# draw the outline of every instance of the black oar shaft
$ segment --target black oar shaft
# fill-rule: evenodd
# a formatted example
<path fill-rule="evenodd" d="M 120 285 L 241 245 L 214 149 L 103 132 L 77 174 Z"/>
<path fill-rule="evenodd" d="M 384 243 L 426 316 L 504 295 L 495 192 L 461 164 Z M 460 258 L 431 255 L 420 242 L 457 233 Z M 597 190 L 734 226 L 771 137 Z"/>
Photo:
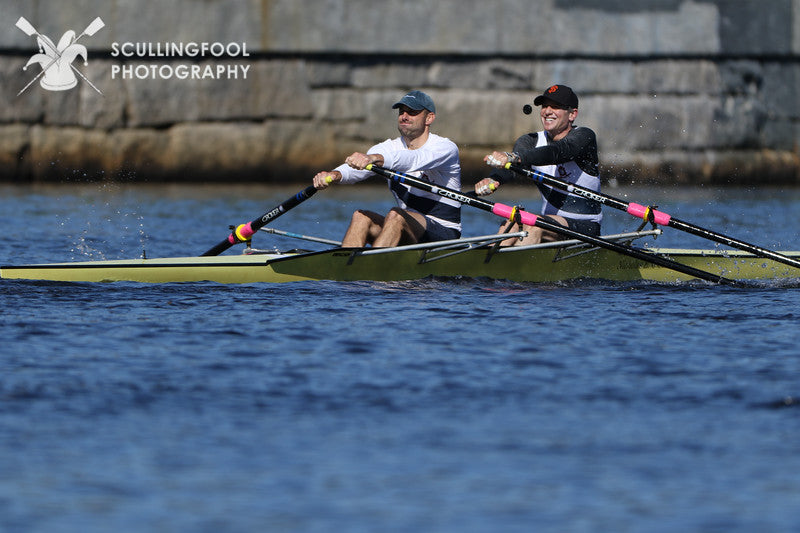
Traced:
<path fill-rule="evenodd" d="M 611 196 L 560 180 L 554 177 L 536 170 L 524 168 L 517 165 L 507 164 L 506 168 L 523 175 L 527 176 L 533 180 L 600 203 L 607 206 L 624 211 L 636 217 L 670 227 L 722 244 L 748 252 L 757 256 L 771 259 L 800 269 L 800 260 L 795 259 L 771 250 L 724 235 L 677 219 L 666 213 L 632 202 L 625 202 Z"/>
<path fill-rule="evenodd" d="M 757 256 L 771 259 L 775 261 L 795 267 L 800 269 L 800 260 L 792 258 L 778 252 L 747 243 L 731 237 L 717 233 L 681 220 L 671 217 L 668 226 L 706 239 L 751 253 Z"/>
<path fill-rule="evenodd" d="M 241 224 L 224 240 L 201 255 L 204 256 L 216 256 L 223 252 L 235 244 L 247 241 L 256 232 L 265 225 L 301 203 L 316 193 L 317 189 L 313 186 L 308 186 L 303 190 L 294 195 L 260 217 L 246 224 Z"/>
<path fill-rule="evenodd" d="M 366 169 L 385 177 L 459 202 L 463 204 L 478 208 L 506 218 L 513 219 L 519 216 L 520 221 L 530 226 L 536 226 L 584 242 L 670 269 L 700 279 L 714 283 L 730 285 L 745 285 L 737 281 L 691 267 L 664 257 L 600 238 L 587 235 L 547 221 L 529 212 L 519 211 L 513 207 L 479 198 L 472 197 L 455 190 L 444 187 L 440 187 L 397 171 L 370 164 Z"/>

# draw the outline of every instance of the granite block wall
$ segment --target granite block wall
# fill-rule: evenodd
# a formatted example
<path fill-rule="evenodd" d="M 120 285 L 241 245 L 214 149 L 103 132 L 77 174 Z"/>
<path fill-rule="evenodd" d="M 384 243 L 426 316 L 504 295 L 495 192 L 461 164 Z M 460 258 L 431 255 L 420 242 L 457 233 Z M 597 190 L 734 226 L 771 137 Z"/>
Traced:
<path fill-rule="evenodd" d="M 87 180 L 180 181 L 283 181 L 309 179 L 314 172 L 337 165 L 350 153 L 397 134 L 392 103 L 411 87 L 427 91 L 439 108 L 434 130 L 454 140 L 461 150 L 466 182 L 485 173 L 481 158 L 489 149 L 508 149 L 518 135 L 539 128 L 534 115 L 524 116 L 520 108 L 551 83 L 570 84 L 581 97 L 579 122 L 597 131 L 604 178 L 620 182 L 744 184 L 800 183 L 798 78 L 800 41 L 800 0 L 772 0 L 768 4 L 741 0 L 494 0 L 408 0 L 402 3 L 379 0 L 0 0 L 0 180 L 17 182 Z M 87 54 L 56 65 L 75 74 L 76 87 L 57 91 L 40 86 L 48 62 L 27 64 L 39 51 L 39 42 L 16 25 L 21 17 L 56 45 L 68 29 L 79 35 L 99 16 L 103 27 L 79 39 Z"/>

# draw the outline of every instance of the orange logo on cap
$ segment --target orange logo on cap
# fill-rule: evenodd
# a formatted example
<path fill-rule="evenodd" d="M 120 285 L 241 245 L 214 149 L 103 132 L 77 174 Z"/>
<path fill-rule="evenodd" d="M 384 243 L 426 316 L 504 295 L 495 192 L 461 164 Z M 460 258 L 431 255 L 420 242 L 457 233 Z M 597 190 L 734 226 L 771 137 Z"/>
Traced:
<path fill-rule="evenodd" d="M 548 93 L 552 93 L 557 91 L 559 87 L 557 86 L 559 85 L 554 85 L 550 87 L 549 87 L 547 91 Z"/>

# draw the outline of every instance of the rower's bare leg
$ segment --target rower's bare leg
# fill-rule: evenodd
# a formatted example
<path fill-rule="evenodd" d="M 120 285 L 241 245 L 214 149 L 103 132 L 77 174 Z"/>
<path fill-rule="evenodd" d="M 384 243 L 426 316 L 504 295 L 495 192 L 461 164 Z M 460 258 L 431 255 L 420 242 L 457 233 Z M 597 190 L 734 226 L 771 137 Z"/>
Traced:
<path fill-rule="evenodd" d="M 398 208 L 394 208 L 386 215 L 382 230 L 373 243 L 373 247 L 391 247 L 401 245 L 416 244 L 422 237 L 426 228 L 426 222 L 424 216 L 415 212 L 409 212 Z"/>
<path fill-rule="evenodd" d="M 528 232 L 527 236 L 521 239 L 517 238 L 504 239 L 501 243 L 502 246 L 521 246 L 537 244 L 544 242 L 552 242 L 564 239 L 560 234 L 540 228 L 535 226 L 523 225 L 523 230 Z M 563 226 L 568 228 L 568 223 L 566 219 L 560 216 L 554 215 L 548 215 L 549 218 Z M 500 232 L 505 232 L 507 225 L 513 222 L 507 222 L 500 227 Z M 511 231 L 515 231 L 513 227 Z"/>
<path fill-rule="evenodd" d="M 342 240 L 341 247 L 364 247 L 368 242 L 372 242 L 377 238 L 381 231 L 384 221 L 384 217 L 375 212 L 363 210 L 357 210 L 352 215 L 351 222 Z"/>
<path fill-rule="evenodd" d="M 529 226 L 523 225 L 522 229 L 520 226 L 514 222 L 507 221 L 499 227 L 498 233 L 506 233 L 508 227 L 510 223 L 514 226 L 507 231 L 513 231 L 528 230 Z M 520 242 L 520 238 L 516 237 L 505 239 L 499 244 L 502 246 L 512 246 L 516 245 Z"/>

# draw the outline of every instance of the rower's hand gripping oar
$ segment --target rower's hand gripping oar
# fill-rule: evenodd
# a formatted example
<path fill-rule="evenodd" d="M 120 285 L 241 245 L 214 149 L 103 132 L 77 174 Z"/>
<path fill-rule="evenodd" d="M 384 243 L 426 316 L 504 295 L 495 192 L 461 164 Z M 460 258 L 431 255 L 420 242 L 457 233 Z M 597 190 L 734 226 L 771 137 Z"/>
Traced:
<path fill-rule="evenodd" d="M 576 185 L 564 181 L 539 171 L 507 163 L 505 168 L 526 176 L 540 183 L 563 190 L 581 197 L 596 201 L 604 205 L 627 212 L 633 216 L 660 225 L 670 227 L 735 248 L 748 252 L 756 256 L 769 259 L 798 268 L 800 268 L 800 261 L 774 251 L 721 234 L 680 220 L 654 208 L 631 202 L 625 202 L 616 198 Z"/>
<path fill-rule="evenodd" d="M 455 190 L 444 187 L 440 187 L 397 171 L 370 164 L 365 169 L 390 179 L 457 201 L 462 204 L 467 205 L 491 212 L 496 215 L 531 226 L 535 226 L 575 239 L 650 263 L 654 264 L 710 282 L 731 285 L 744 285 L 743 283 L 685 265 L 661 256 L 597 237 L 590 236 L 547 221 L 530 212 L 522 211 L 518 208 L 470 196 Z"/>
<path fill-rule="evenodd" d="M 248 223 L 237 226 L 233 232 L 225 239 L 212 248 L 201 255 L 203 256 L 214 256 L 218 255 L 237 243 L 247 242 L 258 230 L 270 222 L 301 203 L 315 194 L 318 190 L 312 185 L 294 195 L 260 217 Z M 333 178 L 327 177 L 329 183 Z"/>

